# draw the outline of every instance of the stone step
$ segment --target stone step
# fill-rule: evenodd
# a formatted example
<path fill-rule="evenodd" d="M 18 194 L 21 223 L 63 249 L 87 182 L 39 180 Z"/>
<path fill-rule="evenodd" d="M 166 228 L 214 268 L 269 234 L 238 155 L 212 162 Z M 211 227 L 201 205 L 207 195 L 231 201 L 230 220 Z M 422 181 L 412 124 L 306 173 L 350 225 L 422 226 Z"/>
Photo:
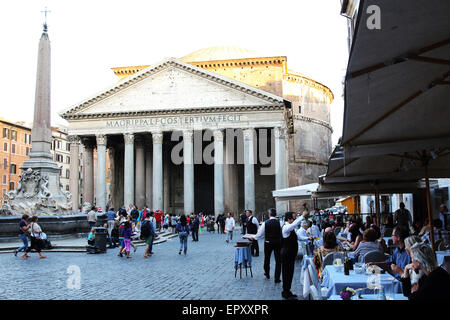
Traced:
<path fill-rule="evenodd" d="M 86 252 L 86 245 L 78 246 L 69 246 L 59 245 L 55 245 L 51 248 L 53 249 L 46 250 L 42 250 L 42 252 Z M 158 240 L 154 240 L 154 244 L 157 244 L 165 242 L 169 239 L 179 236 L 176 234 L 174 234 L 167 232 L 159 235 Z M 4 247 L 0 248 L 0 253 L 13 253 L 16 248 L 17 250 L 17 246 L 12 247 L 12 246 L 8 247 Z M 134 240 L 133 243 L 138 247 L 145 246 L 145 242 L 142 240 Z"/>

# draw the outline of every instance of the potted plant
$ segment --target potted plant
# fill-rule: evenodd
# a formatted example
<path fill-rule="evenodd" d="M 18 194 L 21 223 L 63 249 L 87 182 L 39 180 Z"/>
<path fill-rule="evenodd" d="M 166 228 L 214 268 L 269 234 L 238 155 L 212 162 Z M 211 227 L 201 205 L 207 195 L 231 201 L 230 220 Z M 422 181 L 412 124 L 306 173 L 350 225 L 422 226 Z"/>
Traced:
<path fill-rule="evenodd" d="M 351 300 L 351 297 L 355 295 L 356 293 L 356 292 L 353 288 L 347 287 L 340 292 L 340 296 L 342 300 Z"/>

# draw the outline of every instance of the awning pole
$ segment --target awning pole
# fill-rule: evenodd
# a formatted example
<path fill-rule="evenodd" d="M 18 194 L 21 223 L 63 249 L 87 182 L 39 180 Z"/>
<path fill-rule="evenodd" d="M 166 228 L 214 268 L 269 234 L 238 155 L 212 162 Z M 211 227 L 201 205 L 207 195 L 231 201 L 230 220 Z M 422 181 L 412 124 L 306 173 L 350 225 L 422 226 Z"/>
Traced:
<path fill-rule="evenodd" d="M 426 165 L 424 166 L 425 170 L 425 174 L 426 190 L 426 199 L 427 205 L 428 217 L 430 228 L 429 234 L 430 236 L 431 246 L 435 251 L 434 244 L 434 237 L 433 222 L 431 212 L 430 190 L 430 189 L 428 173 L 428 166 Z"/>
<path fill-rule="evenodd" d="M 376 224 L 379 228 L 381 224 L 380 205 L 380 199 L 378 189 L 376 189 L 375 193 L 375 197 L 376 215 Z"/>

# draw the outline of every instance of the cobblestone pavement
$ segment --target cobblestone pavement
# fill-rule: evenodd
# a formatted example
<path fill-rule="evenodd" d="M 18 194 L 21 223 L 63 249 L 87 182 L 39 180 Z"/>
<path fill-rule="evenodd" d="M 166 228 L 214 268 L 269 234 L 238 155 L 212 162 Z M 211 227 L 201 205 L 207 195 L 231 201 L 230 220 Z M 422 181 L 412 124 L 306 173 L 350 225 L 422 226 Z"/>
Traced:
<path fill-rule="evenodd" d="M 147 259 L 143 259 L 144 247 L 137 247 L 137 253 L 132 253 L 131 259 L 117 257 L 118 249 L 108 249 L 107 254 L 65 253 L 47 252 L 47 259 L 39 259 L 37 253 L 30 253 L 31 257 L 26 261 L 11 254 L 0 254 L 1 275 L 0 280 L 0 299 L 143 299 L 155 300 L 164 299 L 184 300 L 201 299 L 233 300 L 244 299 L 281 300 L 282 283 L 274 284 L 273 277 L 274 260 L 272 256 L 271 279 L 267 280 L 263 274 L 263 241 L 260 240 L 260 256 L 252 258 L 253 279 L 243 271 L 243 278 L 234 277 L 234 245 L 226 243 L 224 234 L 202 232 L 199 236 L 199 242 L 193 242 L 189 238 L 187 255 L 178 255 L 179 238 L 174 238 L 153 247 L 154 255 Z M 80 289 L 67 289 L 67 282 L 74 274 L 67 269 L 72 265 L 80 267 Z M 300 296 L 302 290 L 299 279 L 300 273 L 300 262 L 297 260 L 292 288 L 292 292 Z M 240 238 L 240 231 L 235 231 L 233 243 Z"/>

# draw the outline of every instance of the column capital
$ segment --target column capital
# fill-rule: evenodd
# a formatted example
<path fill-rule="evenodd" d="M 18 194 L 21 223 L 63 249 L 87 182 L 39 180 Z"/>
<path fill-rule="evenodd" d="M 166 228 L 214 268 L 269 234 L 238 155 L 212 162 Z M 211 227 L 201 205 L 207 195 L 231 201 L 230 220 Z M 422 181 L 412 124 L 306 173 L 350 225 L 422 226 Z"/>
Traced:
<path fill-rule="evenodd" d="M 134 144 L 134 140 L 135 136 L 133 133 L 124 133 L 124 140 L 125 144 Z"/>
<path fill-rule="evenodd" d="M 223 141 L 224 136 L 223 134 L 223 130 L 221 129 L 215 129 L 214 131 L 213 129 L 214 140 L 217 141 Z"/>
<path fill-rule="evenodd" d="M 155 144 L 162 144 L 163 140 L 163 133 L 161 132 L 152 132 L 152 137 L 154 145 Z"/>
<path fill-rule="evenodd" d="M 103 134 L 97 134 L 96 136 L 97 146 L 106 146 L 107 142 L 107 136 Z"/>
<path fill-rule="evenodd" d="M 275 138 L 279 139 L 283 139 L 287 138 L 287 132 L 286 128 L 280 127 L 274 127 L 274 134 Z"/>
<path fill-rule="evenodd" d="M 95 145 L 95 144 L 92 138 L 85 138 L 87 137 L 83 138 L 82 137 L 81 141 L 84 146 L 85 149 L 93 149 Z"/>
<path fill-rule="evenodd" d="M 193 140 L 193 130 L 183 130 L 183 140 L 187 142 L 192 142 Z"/>
<path fill-rule="evenodd" d="M 79 136 L 75 135 L 68 135 L 67 138 L 70 144 L 73 145 L 79 145 L 81 144 L 81 140 Z"/>
<path fill-rule="evenodd" d="M 243 130 L 243 134 L 244 140 L 253 140 L 254 136 L 254 128 L 247 128 Z"/>

